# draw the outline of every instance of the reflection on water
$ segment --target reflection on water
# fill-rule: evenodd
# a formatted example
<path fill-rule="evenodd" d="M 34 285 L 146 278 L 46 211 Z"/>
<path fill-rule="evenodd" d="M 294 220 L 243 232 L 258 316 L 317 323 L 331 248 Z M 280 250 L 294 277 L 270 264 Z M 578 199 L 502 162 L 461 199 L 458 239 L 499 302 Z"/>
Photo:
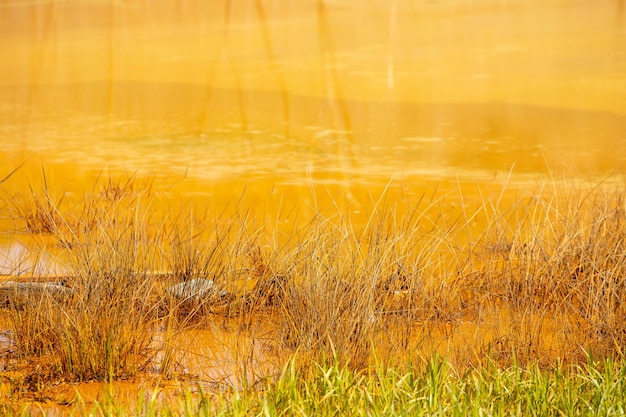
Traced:
<path fill-rule="evenodd" d="M 66 273 L 66 269 L 62 267 L 52 255 L 43 251 L 36 252 L 29 248 L 18 242 L 12 242 L 5 245 L 0 243 L 0 277 L 5 276 L 9 276 L 13 277 L 20 276 L 61 276 Z"/>
<path fill-rule="evenodd" d="M 10 1 L 0 6 L 0 49 L 0 150 L 2 163 L 11 166 L 29 156 L 87 176 L 103 168 L 190 177 L 202 182 L 266 181 L 299 185 L 314 180 L 367 185 L 370 181 L 457 176 L 483 182 L 514 166 L 517 174 L 543 174 L 550 166 L 563 164 L 592 175 L 620 170 L 626 145 L 626 33 L 622 1 L 481 1 L 470 5 L 460 1 L 370 1 L 364 6 L 353 1 L 301 0 L 285 3 L 258 0 L 250 4 L 227 0 L 210 2 L 82 2 L 68 1 Z"/>

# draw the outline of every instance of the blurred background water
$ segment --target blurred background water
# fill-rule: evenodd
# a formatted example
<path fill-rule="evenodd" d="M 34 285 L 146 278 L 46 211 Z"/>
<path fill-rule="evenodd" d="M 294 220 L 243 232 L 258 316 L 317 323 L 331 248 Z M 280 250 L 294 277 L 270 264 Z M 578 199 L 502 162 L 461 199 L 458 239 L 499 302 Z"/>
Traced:
<path fill-rule="evenodd" d="M 464 1 L 460 0 L 227 0 L 203 1 L 45 0 L 6 0 L 0 6 L 0 174 L 26 161 L 22 170 L 35 182 L 43 164 L 55 181 L 84 189 L 105 171 L 186 180 L 182 193 L 206 194 L 219 199 L 231 199 L 247 187 L 249 193 L 281 193 L 297 201 L 311 183 L 342 187 L 344 194 L 357 194 L 393 181 L 430 187 L 449 177 L 476 184 L 501 178 L 512 169 L 513 179 L 523 181 L 563 172 L 567 175 L 605 176 L 622 170 L 626 148 L 626 12 L 623 0 L 497 0 Z"/>

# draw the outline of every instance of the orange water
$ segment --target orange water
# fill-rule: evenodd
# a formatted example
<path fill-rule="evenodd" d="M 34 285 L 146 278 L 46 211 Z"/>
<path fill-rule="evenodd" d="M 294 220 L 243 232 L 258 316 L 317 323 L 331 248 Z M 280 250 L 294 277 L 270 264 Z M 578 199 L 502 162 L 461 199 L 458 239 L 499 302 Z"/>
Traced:
<path fill-rule="evenodd" d="M 320 0 L 274 1 L 150 2 L 14 0 L 0 5 L 0 168 L 4 174 L 26 159 L 36 172 L 43 161 L 59 183 L 70 179 L 83 189 L 100 172 L 137 172 L 175 179 L 186 177 L 191 192 L 237 195 L 246 183 L 250 192 L 294 194 L 311 180 L 357 188 L 390 180 L 417 182 L 458 176 L 473 181 L 486 181 L 513 168 L 518 175 L 544 175 L 549 168 L 566 166 L 590 175 L 621 170 L 626 140 L 626 19 L 623 1 L 478 1 L 469 5 L 462 1 L 324 1 Z"/>

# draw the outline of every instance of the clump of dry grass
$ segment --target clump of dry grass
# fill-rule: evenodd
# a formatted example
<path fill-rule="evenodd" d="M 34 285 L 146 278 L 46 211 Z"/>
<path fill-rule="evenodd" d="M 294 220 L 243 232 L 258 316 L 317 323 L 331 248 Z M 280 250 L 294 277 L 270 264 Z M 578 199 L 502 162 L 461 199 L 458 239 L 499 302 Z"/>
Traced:
<path fill-rule="evenodd" d="M 101 211 L 94 228 L 82 233 L 74 230 L 72 247 L 66 253 L 71 266 L 69 275 L 65 278 L 69 291 L 61 298 L 44 293 L 12 311 L 13 315 L 12 324 L 16 348 L 20 355 L 45 357 L 55 373 L 65 378 L 81 380 L 130 377 L 148 368 L 152 361 L 154 324 L 157 317 L 154 297 L 155 281 L 147 266 L 154 261 L 150 252 L 145 228 L 137 212 L 123 214 L 110 207 L 110 211 Z"/>
<path fill-rule="evenodd" d="M 304 352 L 316 360 L 333 355 L 358 367 L 367 365 L 369 355 L 373 347 L 386 340 L 385 352 L 391 356 L 400 350 L 415 349 L 417 345 L 415 323 L 419 321 L 437 321 L 449 319 L 457 313 L 448 310 L 455 302 L 452 294 L 445 295 L 446 282 L 439 281 L 445 266 L 450 236 L 442 235 L 433 240 L 423 227 L 424 217 L 416 210 L 400 219 L 391 211 L 375 209 L 366 225 L 353 226 L 343 215 L 325 217 L 319 214 L 280 249 L 282 253 L 272 256 L 281 260 L 282 268 L 263 268 L 282 271 L 270 279 L 279 290 L 277 317 L 277 339 L 283 347 Z M 426 211 L 434 209 L 437 204 L 436 199 L 424 203 Z"/>
<path fill-rule="evenodd" d="M 55 200 L 49 191 L 46 183 L 44 180 L 44 189 L 40 193 L 35 191 L 32 186 L 29 188 L 30 194 L 25 196 L 21 194 L 14 196 L 9 200 L 11 204 L 9 210 L 14 212 L 15 218 L 22 220 L 25 231 L 36 234 L 53 234 L 59 230 L 64 224 L 64 219 L 60 214 L 59 207 L 62 203 L 64 197 L 62 196 Z"/>
<path fill-rule="evenodd" d="M 573 360 L 583 360 L 586 352 L 591 350 L 602 355 L 622 355 L 626 325 L 623 306 L 626 265 L 624 255 L 624 190 L 622 185 L 615 184 L 608 186 L 601 184 L 588 190 L 569 184 L 550 191 L 531 194 L 527 201 L 518 201 L 505 211 L 485 203 L 482 209 L 489 220 L 481 235 L 477 236 L 467 257 L 469 266 L 459 282 L 472 299 L 490 307 L 492 313 L 504 317 L 499 325 L 495 320 L 490 326 L 499 328 L 499 343 L 504 343 L 503 351 L 516 351 L 518 360 L 534 361 L 538 358 L 569 358 Z"/>

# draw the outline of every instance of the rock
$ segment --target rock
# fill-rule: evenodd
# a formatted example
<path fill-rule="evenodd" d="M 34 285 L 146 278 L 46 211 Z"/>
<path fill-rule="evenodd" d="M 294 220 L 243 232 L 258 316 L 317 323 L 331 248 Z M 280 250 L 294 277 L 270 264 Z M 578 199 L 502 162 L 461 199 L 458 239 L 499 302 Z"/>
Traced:
<path fill-rule="evenodd" d="M 193 299 L 197 300 L 213 296 L 222 297 L 227 295 L 227 291 L 219 289 L 216 285 L 213 280 L 203 279 L 194 279 L 173 285 L 165 289 L 165 293 L 178 299 L 184 300 Z"/>
<path fill-rule="evenodd" d="M 53 296 L 59 296 L 68 294 L 73 290 L 61 282 L 29 282 L 7 281 L 0 284 L 0 303 L 23 303 L 26 297 L 41 296 L 47 293 Z"/>

